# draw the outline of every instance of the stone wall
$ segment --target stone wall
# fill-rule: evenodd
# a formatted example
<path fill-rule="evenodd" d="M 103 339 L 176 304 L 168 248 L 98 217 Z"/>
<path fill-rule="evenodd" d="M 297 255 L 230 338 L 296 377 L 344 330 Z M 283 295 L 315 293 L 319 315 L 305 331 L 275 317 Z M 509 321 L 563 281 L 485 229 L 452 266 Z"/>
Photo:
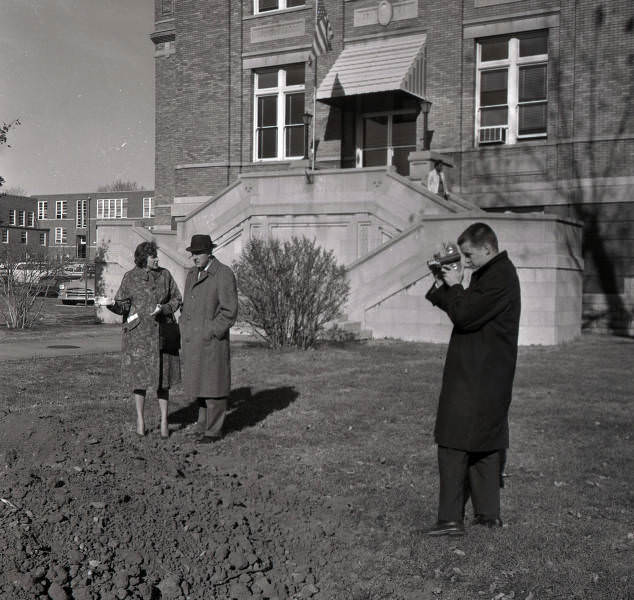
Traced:
<path fill-rule="evenodd" d="M 395 337 L 403 339 L 448 342 L 452 324 L 443 312 L 435 308 L 424 298 L 433 282 L 424 263 L 443 241 L 454 241 L 467 226 L 476 221 L 487 222 L 498 235 L 501 250 L 507 250 L 518 271 L 522 289 L 522 313 L 520 325 L 520 344 L 556 344 L 573 339 L 581 333 L 581 293 L 583 262 L 580 257 L 580 223 L 544 215 L 486 215 L 468 214 L 428 217 L 387 245 L 350 266 L 349 273 L 353 291 L 348 312 L 350 320 L 360 321 L 363 328 L 372 330 L 374 337 Z"/>

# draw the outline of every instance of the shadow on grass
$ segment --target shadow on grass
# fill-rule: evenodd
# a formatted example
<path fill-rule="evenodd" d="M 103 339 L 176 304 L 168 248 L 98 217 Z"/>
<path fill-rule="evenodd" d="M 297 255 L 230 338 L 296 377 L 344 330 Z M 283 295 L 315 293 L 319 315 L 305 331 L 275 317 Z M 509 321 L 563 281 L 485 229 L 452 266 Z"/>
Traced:
<path fill-rule="evenodd" d="M 285 386 L 252 393 L 251 387 L 242 387 L 231 391 L 227 415 L 223 429 L 225 433 L 241 430 L 253 426 L 262 421 L 270 414 L 286 408 L 300 396 L 294 387 Z M 169 418 L 170 422 L 186 426 L 196 421 L 198 416 L 198 403 L 195 401 L 170 414 Z"/>

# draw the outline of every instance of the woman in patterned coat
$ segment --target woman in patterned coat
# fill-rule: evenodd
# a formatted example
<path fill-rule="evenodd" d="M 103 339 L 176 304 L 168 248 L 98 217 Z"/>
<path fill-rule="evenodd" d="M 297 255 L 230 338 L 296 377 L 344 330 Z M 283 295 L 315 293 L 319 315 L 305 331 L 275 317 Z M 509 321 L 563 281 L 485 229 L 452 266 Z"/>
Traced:
<path fill-rule="evenodd" d="M 156 390 L 160 409 L 161 419 L 160 431 L 162 438 L 168 438 L 169 434 L 167 417 L 170 386 L 180 382 L 179 341 L 177 337 L 177 326 L 174 314 L 182 305 L 182 298 L 178 288 L 169 271 L 158 266 L 157 247 L 154 242 L 143 242 L 136 247 L 134 258 L 136 267 L 125 273 L 113 302 L 107 301 L 107 307 L 114 313 L 123 315 L 122 362 L 122 377 L 124 386 L 133 392 L 137 414 L 137 435 L 145 436 L 144 404 L 147 388 Z"/>

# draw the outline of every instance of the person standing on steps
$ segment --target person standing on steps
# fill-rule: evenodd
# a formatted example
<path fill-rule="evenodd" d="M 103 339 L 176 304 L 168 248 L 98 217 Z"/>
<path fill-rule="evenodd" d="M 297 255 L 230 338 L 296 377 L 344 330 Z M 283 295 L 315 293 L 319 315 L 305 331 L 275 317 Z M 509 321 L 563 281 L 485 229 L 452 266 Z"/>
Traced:
<path fill-rule="evenodd" d="M 221 439 L 231 384 L 230 343 L 230 329 L 237 317 L 238 301 L 236 279 L 232 270 L 214 257 L 212 251 L 215 246 L 208 234 L 194 234 L 191 239 L 191 244 L 186 250 L 190 252 L 194 265 L 187 274 L 180 325 L 182 338 L 183 372 L 186 395 L 198 404 L 198 421 L 190 431 L 199 442 L 212 442 Z"/>
<path fill-rule="evenodd" d="M 427 180 L 427 186 L 428 190 L 446 199 L 448 198 L 448 189 L 443 168 L 444 164 L 442 160 L 435 160 L 433 169 L 430 170 Z"/>

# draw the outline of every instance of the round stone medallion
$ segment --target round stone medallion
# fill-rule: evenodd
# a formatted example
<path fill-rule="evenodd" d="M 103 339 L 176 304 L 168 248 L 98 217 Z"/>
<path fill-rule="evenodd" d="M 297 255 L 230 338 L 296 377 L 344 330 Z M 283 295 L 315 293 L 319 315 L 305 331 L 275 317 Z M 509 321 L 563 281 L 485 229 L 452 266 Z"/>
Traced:
<path fill-rule="evenodd" d="M 391 22 L 393 15 L 393 11 L 392 4 L 386 0 L 382 0 L 378 6 L 378 22 L 383 26 L 387 26 Z"/>

